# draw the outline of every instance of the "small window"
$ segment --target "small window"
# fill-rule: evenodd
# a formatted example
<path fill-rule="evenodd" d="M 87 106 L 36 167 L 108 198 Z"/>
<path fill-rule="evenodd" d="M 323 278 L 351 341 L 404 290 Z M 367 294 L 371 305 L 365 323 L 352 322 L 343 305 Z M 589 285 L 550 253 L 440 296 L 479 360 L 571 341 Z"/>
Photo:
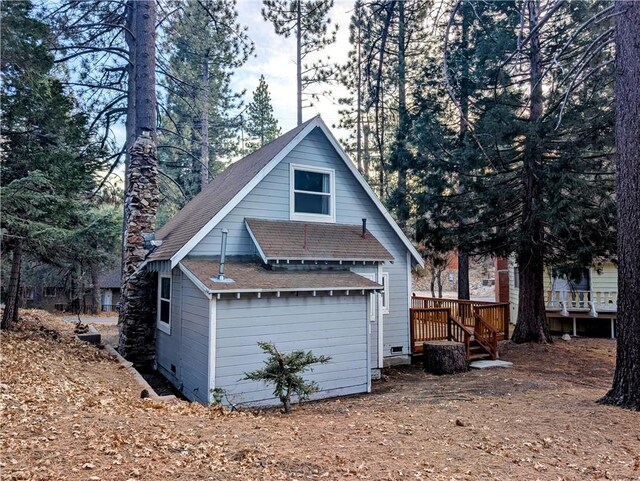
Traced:
<path fill-rule="evenodd" d="M 56 287 L 45 287 L 44 290 L 44 296 L 47 297 L 55 297 L 56 295 Z"/>
<path fill-rule="evenodd" d="M 514 286 L 517 290 L 519 287 L 519 269 L 516 265 L 513 269 L 514 275 Z"/>
<path fill-rule="evenodd" d="M 389 294 L 389 274 L 390 273 L 386 272 L 382 274 L 382 280 L 381 284 L 382 284 L 384 288 L 382 294 L 382 314 L 389 314 L 390 297 Z"/>
<path fill-rule="evenodd" d="M 157 322 L 158 329 L 170 335 L 171 309 L 171 279 L 170 275 L 160 275 L 159 280 L 158 293 Z"/>
<path fill-rule="evenodd" d="M 304 166 L 298 166 L 291 164 L 291 181 L 290 216 L 292 220 L 335 222 L 334 170 L 328 169 L 315 168 Z"/>

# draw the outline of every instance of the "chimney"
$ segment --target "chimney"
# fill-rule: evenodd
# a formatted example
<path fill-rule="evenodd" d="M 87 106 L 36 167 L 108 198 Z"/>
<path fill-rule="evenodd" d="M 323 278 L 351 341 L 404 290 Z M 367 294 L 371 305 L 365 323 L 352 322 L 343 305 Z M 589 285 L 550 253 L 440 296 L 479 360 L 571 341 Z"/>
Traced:
<path fill-rule="evenodd" d="M 362 220 L 362 238 L 365 239 L 366 239 L 366 224 L 367 220 L 368 219 L 364 218 Z"/>

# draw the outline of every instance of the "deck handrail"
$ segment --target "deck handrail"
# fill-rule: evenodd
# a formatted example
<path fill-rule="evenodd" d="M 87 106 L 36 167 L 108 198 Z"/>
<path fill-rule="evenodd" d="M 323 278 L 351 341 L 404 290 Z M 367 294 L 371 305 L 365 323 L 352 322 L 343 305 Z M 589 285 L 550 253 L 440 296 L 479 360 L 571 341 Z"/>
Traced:
<path fill-rule="evenodd" d="M 475 308 L 481 309 L 481 316 L 488 322 L 499 332 L 501 337 L 508 338 L 509 325 L 510 319 L 510 304 L 507 302 L 500 303 L 487 301 L 463 300 L 448 298 L 438 298 L 422 296 L 416 296 L 414 292 L 412 296 L 412 308 L 440 308 L 444 307 L 449 308 L 452 316 L 460 321 L 468 328 L 473 329 L 476 323 L 474 313 Z"/>
<path fill-rule="evenodd" d="M 467 327 L 452 316 L 448 313 L 447 320 L 448 337 L 447 341 L 453 341 L 464 343 L 467 359 L 469 359 L 471 352 L 470 353 L 471 345 L 471 331 Z"/>
<path fill-rule="evenodd" d="M 498 331 L 482 317 L 478 310 L 474 310 L 474 315 L 476 323 L 474 329 L 474 338 L 479 343 L 488 351 L 494 361 L 497 357 L 497 341 Z"/>

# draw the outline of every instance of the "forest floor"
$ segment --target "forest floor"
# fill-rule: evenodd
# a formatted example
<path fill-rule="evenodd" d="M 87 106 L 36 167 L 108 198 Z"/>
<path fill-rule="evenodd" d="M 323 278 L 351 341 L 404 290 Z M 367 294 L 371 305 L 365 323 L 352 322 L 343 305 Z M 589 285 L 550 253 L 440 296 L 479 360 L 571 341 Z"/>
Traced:
<path fill-rule="evenodd" d="M 389 370 L 382 381 L 374 383 L 372 394 L 304 404 L 287 416 L 276 410 L 227 412 L 181 401 L 165 403 L 140 398 L 141 389 L 107 351 L 73 340 L 70 325 L 41 311 L 25 311 L 18 330 L 1 333 L 0 396 L 0 479 L 83 480 L 308 480 L 312 479 L 439 480 L 543 480 L 640 479 L 640 413 L 595 404 L 611 383 L 615 356 L 615 342 L 605 339 L 575 339 L 546 346 L 502 344 L 501 357 L 514 363 L 511 369 L 475 370 L 455 376 L 436 377 L 423 373 L 417 366 Z"/>

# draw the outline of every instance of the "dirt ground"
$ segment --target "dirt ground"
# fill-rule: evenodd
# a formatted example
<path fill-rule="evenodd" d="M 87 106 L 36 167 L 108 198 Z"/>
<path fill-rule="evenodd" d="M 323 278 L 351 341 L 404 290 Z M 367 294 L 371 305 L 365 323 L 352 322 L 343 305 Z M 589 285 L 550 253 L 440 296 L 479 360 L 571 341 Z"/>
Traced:
<path fill-rule="evenodd" d="M 70 339 L 70 326 L 39 311 L 25 312 L 21 330 L 1 334 L 0 398 L 1 418 L 1 479 L 76 480 L 308 480 L 312 479 L 437 480 L 640 480 L 640 413 L 598 405 L 594 401 L 604 394 L 612 379 L 615 342 L 601 338 L 558 341 L 551 346 L 501 345 L 501 358 L 514 362 L 514 368 L 466 372 L 458 376 L 437 377 L 425 374 L 416 366 L 388 371 L 384 380 L 374 384 L 372 394 L 304 404 L 287 417 L 276 410 L 229 413 L 181 401 L 165 404 L 140 398 L 140 388 L 106 351 Z"/>

